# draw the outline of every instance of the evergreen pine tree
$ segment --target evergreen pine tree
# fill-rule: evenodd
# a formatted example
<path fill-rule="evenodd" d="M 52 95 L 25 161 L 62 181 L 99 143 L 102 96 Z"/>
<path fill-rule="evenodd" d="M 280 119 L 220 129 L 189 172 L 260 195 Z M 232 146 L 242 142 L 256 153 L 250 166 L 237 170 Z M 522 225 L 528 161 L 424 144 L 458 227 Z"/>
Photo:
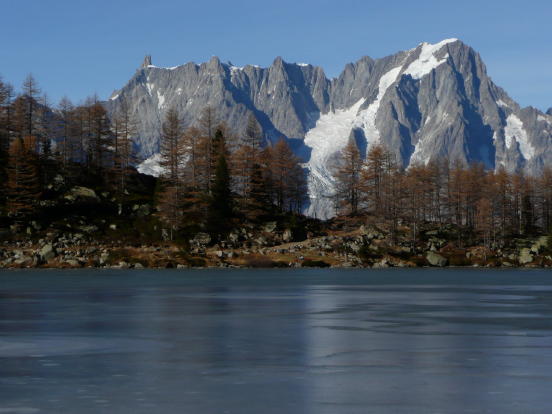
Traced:
<path fill-rule="evenodd" d="M 207 228 L 210 233 L 214 235 L 220 235 L 225 233 L 229 228 L 229 221 L 233 214 L 233 210 L 230 176 L 227 160 L 224 139 L 224 135 L 217 130 L 217 139 L 216 143 L 218 147 L 218 157 L 215 169 L 214 179 L 212 184 L 211 191 L 207 222 Z"/>

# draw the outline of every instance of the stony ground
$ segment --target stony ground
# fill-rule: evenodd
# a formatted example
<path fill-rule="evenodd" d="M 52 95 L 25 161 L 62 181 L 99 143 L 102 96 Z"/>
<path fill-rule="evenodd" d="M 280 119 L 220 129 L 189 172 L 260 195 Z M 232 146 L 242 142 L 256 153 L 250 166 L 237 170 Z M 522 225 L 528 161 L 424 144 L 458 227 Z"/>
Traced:
<path fill-rule="evenodd" d="M 431 266 L 546 267 L 552 266 L 552 258 L 547 251 L 547 237 L 516 240 L 509 248 L 491 249 L 482 246 L 460 247 L 440 236 L 438 231 L 428 232 L 425 236 L 426 241 L 414 244 L 405 240 L 394 243 L 383 232 L 361 226 L 353 230 L 331 231 L 324 235 L 309 235 L 305 240 L 293 242 L 290 230 L 277 230 L 277 225 L 274 221 L 259 229 L 243 228 L 232 232 L 225 241 L 213 245 L 208 234 L 198 233 L 190 242 L 190 246 L 184 249 L 173 243 L 167 242 L 156 245 L 126 244 L 121 242 L 101 243 L 93 241 L 93 231 L 69 234 L 48 233 L 42 240 L 7 243 L 0 247 L 0 268 L 27 268 L 31 267 L 62 268 L 96 267 L 101 268 L 172 268 L 205 267 L 370 267 L 374 268 Z"/>

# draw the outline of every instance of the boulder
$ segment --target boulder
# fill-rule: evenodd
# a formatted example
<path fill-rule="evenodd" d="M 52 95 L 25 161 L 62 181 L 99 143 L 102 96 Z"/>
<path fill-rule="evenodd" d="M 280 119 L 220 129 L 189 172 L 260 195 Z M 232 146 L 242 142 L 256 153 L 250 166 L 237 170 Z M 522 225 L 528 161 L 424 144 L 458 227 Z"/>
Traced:
<path fill-rule="evenodd" d="M 267 222 L 263 227 L 263 231 L 269 233 L 271 233 L 275 231 L 277 226 L 277 222 L 275 221 L 270 221 L 272 222 Z"/>
<path fill-rule="evenodd" d="M 427 253 L 426 258 L 430 265 L 433 266 L 438 267 L 442 267 L 446 266 L 447 262 L 448 262 L 446 258 L 435 252 L 431 251 Z"/>
<path fill-rule="evenodd" d="M 100 201 L 94 190 L 86 187 L 76 186 L 71 189 L 65 194 L 64 198 L 68 201 L 74 202 L 78 200 L 95 201 Z"/>
<path fill-rule="evenodd" d="M 204 246 L 208 245 L 211 241 L 211 238 L 209 234 L 201 232 L 198 232 L 191 241 L 192 243 L 197 245 Z"/>
<path fill-rule="evenodd" d="M 520 252 L 518 259 L 519 264 L 523 265 L 529 263 L 533 261 L 533 257 L 531 253 L 531 249 L 527 248 L 523 248 Z"/>
<path fill-rule="evenodd" d="M 47 262 L 51 260 L 56 257 L 56 251 L 51 243 L 47 243 L 49 244 L 44 245 L 40 251 L 39 254 L 42 259 Z"/>
<path fill-rule="evenodd" d="M 548 245 L 548 236 L 542 236 L 534 243 L 533 244 L 530 249 L 531 253 L 538 254 Z"/>
<path fill-rule="evenodd" d="M 290 229 L 286 229 L 283 233 L 282 238 L 284 242 L 288 243 L 292 241 L 293 237 L 292 232 Z"/>
<path fill-rule="evenodd" d="M 237 243 L 239 239 L 239 233 L 236 231 L 232 231 L 228 236 L 228 240 L 232 243 Z"/>
<path fill-rule="evenodd" d="M 71 267 L 81 267 L 81 265 L 79 261 L 75 259 L 69 259 L 65 261 L 65 264 Z"/>

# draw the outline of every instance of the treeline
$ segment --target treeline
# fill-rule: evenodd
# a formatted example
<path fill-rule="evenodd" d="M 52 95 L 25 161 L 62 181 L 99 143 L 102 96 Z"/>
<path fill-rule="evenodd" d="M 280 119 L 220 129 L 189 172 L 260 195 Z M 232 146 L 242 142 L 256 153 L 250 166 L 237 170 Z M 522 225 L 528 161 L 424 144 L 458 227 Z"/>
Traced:
<path fill-rule="evenodd" d="M 0 208 L 4 208 L 7 214 L 17 219 L 24 219 L 34 213 L 42 195 L 47 191 L 55 176 L 61 176 L 66 183 L 90 183 L 108 188 L 120 197 L 124 196 L 129 175 L 135 173 L 133 166 L 135 162 L 132 139 L 135 135 L 135 127 L 128 110 L 124 107 L 111 121 L 97 97 L 88 98 L 82 105 L 74 106 L 67 98 L 63 98 L 57 107 L 51 107 L 46 96 L 42 94 L 35 79 L 30 74 L 24 82 L 21 93 L 16 95 L 12 86 L 0 80 L 0 178 L 4 184 L 0 188 Z"/>
<path fill-rule="evenodd" d="M 240 220 L 261 221 L 282 213 L 300 213 L 307 194 L 305 174 L 298 159 L 283 138 L 272 146 L 263 146 L 261 130 L 254 116 L 250 115 L 244 138 L 234 136 L 224 124 L 216 121 L 216 115 L 211 108 L 205 108 L 197 125 L 183 130 L 179 115 L 175 109 L 168 110 L 162 129 L 160 154 L 162 171 L 158 203 L 161 218 L 169 226 L 171 239 L 178 231 L 193 232 L 203 228 L 213 235 L 222 235 Z"/>
<path fill-rule="evenodd" d="M 254 116 L 250 116 L 245 137 L 235 136 L 223 123 L 217 122 L 217 116 L 211 108 L 206 108 L 195 127 L 184 129 L 176 110 L 169 110 L 159 132 L 161 139 L 161 164 L 163 172 L 156 191 L 156 205 L 159 217 L 173 239 L 178 232 L 208 231 L 215 235 L 221 234 L 241 220 L 261 220 L 283 213 L 300 213 L 307 194 L 305 176 L 299 160 L 293 153 L 284 139 L 272 146 L 263 146 L 261 130 Z M 132 199 L 132 189 L 127 186 L 132 177 L 138 174 L 133 142 L 137 135 L 137 122 L 122 99 L 118 111 L 111 119 L 97 97 L 88 98 L 83 104 L 74 105 L 65 97 L 53 108 L 41 92 L 35 79 L 29 74 L 20 93 L 16 95 L 12 86 L 0 80 L 0 179 L 5 185 L 0 186 L 0 210 L 16 222 L 27 220 L 36 213 L 41 199 L 48 193 L 55 178 L 61 176 L 66 187 L 84 185 L 115 194 L 118 204 Z"/>
<path fill-rule="evenodd" d="M 469 239 L 463 241 L 473 243 L 476 238 L 488 246 L 501 247 L 508 238 L 548 233 L 552 226 L 552 169 L 546 167 L 540 177 L 526 176 L 522 172 L 510 173 L 503 168 L 490 172 L 480 164 L 466 165 L 444 159 L 438 162 L 432 161 L 425 165 L 414 165 L 406 169 L 399 167 L 393 155 L 381 145 L 371 146 L 364 161 L 355 142 L 352 138 L 341 153 L 341 157 L 335 168 L 336 187 L 335 204 L 338 213 L 350 215 L 367 214 L 373 216 L 376 222 L 387 222 L 395 235 L 400 225 L 409 226 L 413 241 L 418 238 L 421 226 L 428 223 L 442 225 L 453 225 L 463 229 L 462 237 Z"/>

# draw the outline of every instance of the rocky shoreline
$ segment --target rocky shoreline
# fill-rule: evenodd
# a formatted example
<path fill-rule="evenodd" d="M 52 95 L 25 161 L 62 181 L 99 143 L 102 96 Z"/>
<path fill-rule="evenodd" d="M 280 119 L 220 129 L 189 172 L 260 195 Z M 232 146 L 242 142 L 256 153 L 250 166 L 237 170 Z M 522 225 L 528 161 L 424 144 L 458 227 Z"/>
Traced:
<path fill-rule="evenodd" d="M 324 235 L 309 235 L 302 241 L 292 241 L 292 232 L 288 229 L 278 230 L 277 222 L 269 222 L 260 228 L 246 227 L 231 232 L 225 241 L 213 244 L 210 235 L 198 232 L 185 249 L 174 243 L 165 242 L 153 245 L 117 242 L 105 243 L 93 240 L 94 228 L 84 228 L 84 232 L 69 234 L 50 232 L 37 241 L 4 242 L 0 247 L 0 268 L 104 268 L 127 269 L 162 268 L 205 268 L 222 267 L 254 268 L 333 267 L 337 268 L 440 267 L 531 267 L 546 268 L 552 266 L 552 257 L 547 251 L 547 237 L 514 240 L 509 248 L 490 249 L 483 246 L 459 247 L 442 237 L 439 230 L 425 232 L 426 241 L 414 245 L 406 241 L 392 243 L 388 235 L 383 232 L 361 226 L 353 231 L 338 231 Z"/>

